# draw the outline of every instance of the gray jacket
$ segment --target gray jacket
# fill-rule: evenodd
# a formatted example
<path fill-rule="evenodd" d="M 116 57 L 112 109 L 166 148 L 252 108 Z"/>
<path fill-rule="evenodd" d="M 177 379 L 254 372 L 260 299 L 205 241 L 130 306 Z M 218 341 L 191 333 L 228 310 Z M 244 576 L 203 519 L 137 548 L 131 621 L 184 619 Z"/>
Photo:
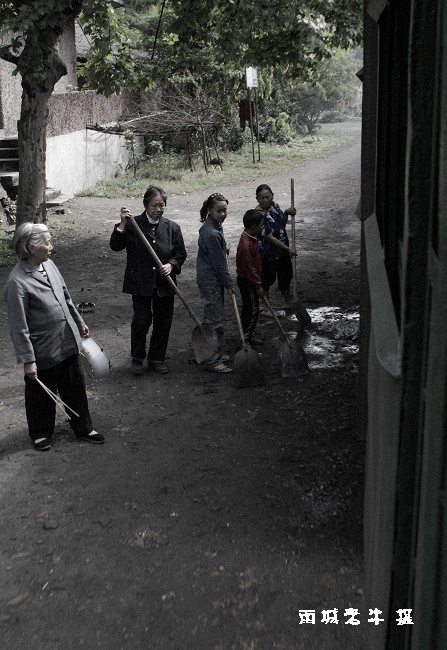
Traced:
<path fill-rule="evenodd" d="M 80 330 L 85 324 L 73 303 L 62 276 L 54 263 L 50 259 L 42 264 L 48 276 L 48 282 L 37 269 L 24 260 L 20 260 L 12 270 L 5 286 L 5 293 L 10 331 L 18 363 L 27 363 L 35 361 L 39 369 L 50 368 L 72 355 L 80 353 Z"/>
<path fill-rule="evenodd" d="M 222 286 L 226 288 L 233 288 L 233 281 L 227 265 L 226 243 L 224 238 L 222 226 L 209 215 L 199 230 L 198 249 L 196 270 L 197 274 L 197 284 L 200 286 Z"/>

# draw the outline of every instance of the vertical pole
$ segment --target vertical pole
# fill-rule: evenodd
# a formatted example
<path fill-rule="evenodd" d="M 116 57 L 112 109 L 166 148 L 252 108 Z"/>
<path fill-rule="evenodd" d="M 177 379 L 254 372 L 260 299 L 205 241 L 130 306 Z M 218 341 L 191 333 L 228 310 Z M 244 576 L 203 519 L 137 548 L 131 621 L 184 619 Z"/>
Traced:
<path fill-rule="evenodd" d="M 201 134 L 202 146 L 202 154 L 203 162 L 206 173 L 208 173 L 207 158 L 206 142 L 204 129 L 202 124 L 200 123 Z"/>
<path fill-rule="evenodd" d="M 251 103 L 250 88 L 251 87 L 247 87 L 247 94 L 249 110 L 250 125 L 251 135 L 252 149 L 253 163 L 255 163 L 254 141 L 253 126 L 253 119 Z"/>
<path fill-rule="evenodd" d="M 194 167 L 191 150 L 190 143 L 190 135 L 188 132 L 186 135 L 186 142 L 187 154 L 190 170 L 192 172 L 194 171 Z"/>
<path fill-rule="evenodd" d="M 256 86 L 254 89 L 255 107 L 256 128 L 257 145 L 258 149 L 258 161 L 260 161 L 260 147 L 259 132 L 258 111 L 257 97 L 257 93 Z"/>
<path fill-rule="evenodd" d="M 222 171 L 223 171 L 223 168 L 220 156 L 218 151 L 216 139 L 214 137 L 213 132 L 214 131 L 210 131 L 210 135 L 218 161 L 219 161 L 219 165 Z M 216 131 L 216 137 L 217 139 L 217 129 Z"/>
<path fill-rule="evenodd" d="M 297 281 L 296 283 L 297 275 L 297 258 L 294 254 L 293 261 L 293 282 L 292 286 L 293 294 L 293 300 L 296 301 L 297 297 Z M 291 229 L 292 249 L 295 254 L 296 252 L 296 238 L 295 215 L 291 215 Z M 291 207 L 294 208 L 295 207 L 294 190 L 294 179 L 291 179 Z"/>

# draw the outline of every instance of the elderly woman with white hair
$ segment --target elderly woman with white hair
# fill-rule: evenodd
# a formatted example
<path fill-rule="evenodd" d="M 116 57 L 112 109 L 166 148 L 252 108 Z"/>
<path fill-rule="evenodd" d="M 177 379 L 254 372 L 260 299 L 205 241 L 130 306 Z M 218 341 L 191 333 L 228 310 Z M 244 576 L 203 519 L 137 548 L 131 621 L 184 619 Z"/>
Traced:
<path fill-rule="evenodd" d="M 84 375 L 80 361 L 80 347 L 81 337 L 89 337 L 89 330 L 73 303 L 62 276 L 56 266 L 49 258 L 53 249 L 50 232 L 45 224 L 25 223 L 16 228 L 13 245 L 19 260 L 11 272 L 6 284 L 5 293 L 10 331 L 18 363 L 23 363 L 25 379 L 25 403 L 29 434 L 37 450 L 44 451 L 50 448 L 55 426 L 55 402 L 40 384 L 37 378 L 53 393 L 58 392 L 62 401 L 69 407 L 70 425 L 75 435 L 80 439 L 99 444 L 104 442 L 104 437 L 93 429 L 86 392 Z"/>

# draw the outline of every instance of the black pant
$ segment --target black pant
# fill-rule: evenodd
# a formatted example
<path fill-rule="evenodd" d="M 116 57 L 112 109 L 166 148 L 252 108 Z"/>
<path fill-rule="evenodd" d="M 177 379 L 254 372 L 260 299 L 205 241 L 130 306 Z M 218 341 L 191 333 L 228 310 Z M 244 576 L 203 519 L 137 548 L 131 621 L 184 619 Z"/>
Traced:
<path fill-rule="evenodd" d="M 253 285 L 245 279 L 238 276 L 237 279 L 238 288 L 239 288 L 242 301 L 241 321 L 245 340 L 249 342 L 253 335 L 259 316 L 259 298 Z"/>
<path fill-rule="evenodd" d="M 262 279 L 261 277 L 262 286 L 265 291 L 269 291 L 270 287 L 275 283 L 276 277 L 278 278 L 278 287 L 279 291 L 288 291 L 293 277 L 293 268 L 291 260 L 289 256 L 272 261 L 267 260 L 269 259 L 263 259 L 262 264 Z"/>
<path fill-rule="evenodd" d="M 133 317 L 131 325 L 131 353 L 132 359 L 143 361 L 146 357 L 146 339 L 151 323 L 153 326 L 147 357 L 148 361 L 159 362 L 163 362 L 165 358 L 173 316 L 174 304 L 174 296 L 161 297 L 154 291 L 153 296 L 132 296 L 133 304 Z"/>
<path fill-rule="evenodd" d="M 73 355 L 56 365 L 48 369 L 38 370 L 38 378 L 54 393 L 58 392 L 61 399 L 77 413 L 79 417 L 75 416 L 71 411 L 67 411 L 70 425 L 75 434 L 82 435 L 90 433 L 93 429 L 86 392 L 84 375 L 79 355 Z M 25 403 L 29 434 L 32 440 L 40 438 L 51 438 L 54 432 L 56 404 L 47 394 L 38 382 L 25 376 Z"/>

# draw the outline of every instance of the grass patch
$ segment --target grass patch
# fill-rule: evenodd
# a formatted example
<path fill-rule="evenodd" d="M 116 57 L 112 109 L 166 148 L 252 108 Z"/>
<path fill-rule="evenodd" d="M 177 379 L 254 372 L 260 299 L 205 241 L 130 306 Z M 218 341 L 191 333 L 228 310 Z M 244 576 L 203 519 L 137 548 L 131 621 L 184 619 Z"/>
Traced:
<path fill-rule="evenodd" d="M 0 267 L 12 266 L 18 261 L 14 251 L 11 247 L 12 240 L 14 235 L 14 231 L 11 226 L 9 230 L 0 229 Z M 75 220 L 70 216 L 48 212 L 47 225 L 52 234 L 58 234 L 59 236 L 65 232 L 73 230 L 77 227 Z"/>
<path fill-rule="evenodd" d="M 348 146 L 358 139 L 360 122 L 323 125 L 322 129 L 314 136 L 307 136 L 297 139 L 286 145 L 260 143 L 260 161 L 258 161 L 258 147 L 255 141 L 255 160 L 253 164 L 253 155 L 251 143 L 246 145 L 239 151 L 234 153 L 220 153 L 224 161 L 222 171 L 219 166 L 212 167 L 208 173 L 204 170 L 202 161 L 197 157 L 195 172 L 185 169 L 180 157 L 160 155 L 142 163 L 135 178 L 130 172 L 108 182 L 101 182 L 92 187 L 79 192 L 77 196 L 116 198 L 142 196 L 150 184 L 160 185 L 167 193 L 176 195 L 200 191 L 214 187 L 218 176 L 220 184 L 231 185 L 255 180 L 266 175 L 271 176 L 316 159 L 323 158 Z"/>
<path fill-rule="evenodd" d="M 49 210 L 47 217 L 47 222 L 46 224 L 50 231 L 53 232 L 63 233 L 66 231 L 70 231 L 75 229 L 80 224 L 77 224 L 74 218 L 70 216 L 64 214 L 52 213 Z"/>

